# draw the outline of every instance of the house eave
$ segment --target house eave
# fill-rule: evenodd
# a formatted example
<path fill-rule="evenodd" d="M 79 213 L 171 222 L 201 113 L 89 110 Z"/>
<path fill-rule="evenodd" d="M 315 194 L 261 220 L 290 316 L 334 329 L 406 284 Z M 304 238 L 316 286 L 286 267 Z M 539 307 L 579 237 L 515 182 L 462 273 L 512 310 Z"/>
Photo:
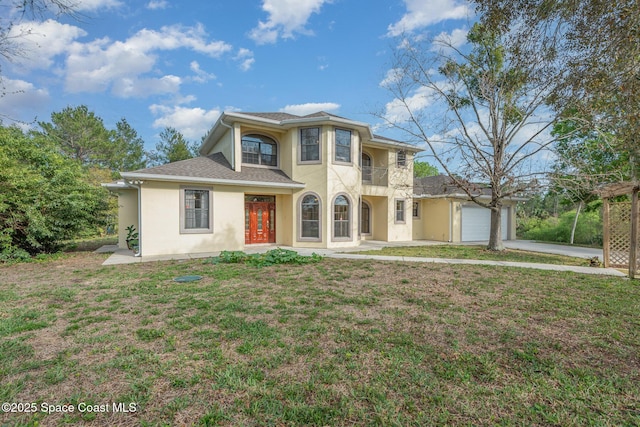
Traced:
<path fill-rule="evenodd" d="M 413 145 L 401 142 L 395 142 L 387 140 L 383 140 L 372 138 L 363 142 L 363 146 L 365 147 L 369 146 L 370 147 L 387 149 L 390 147 L 416 153 L 423 151 L 423 150 Z"/>
<path fill-rule="evenodd" d="M 191 183 L 210 184 L 237 186 L 248 186 L 268 188 L 298 189 L 302 189 L 306 187 L 306 185 L 302 183 L 291 183 L 271 182 L 261 181 L 235 180 L 182 176 L 166 175 L 139 173 L 122 173 L 122 177 L 131 181 L 143 181 L 147 180 L 156 181 L 183 182 Z"/>
<path fill-rule="evenodd" d="M 101 186 L 111 191 L 116 191 L 126 189 L 135 189 L 136 187 L 128 183 L 123 181 L 118 181 L 120 182 L 102 183 L 101 182 Z"/>

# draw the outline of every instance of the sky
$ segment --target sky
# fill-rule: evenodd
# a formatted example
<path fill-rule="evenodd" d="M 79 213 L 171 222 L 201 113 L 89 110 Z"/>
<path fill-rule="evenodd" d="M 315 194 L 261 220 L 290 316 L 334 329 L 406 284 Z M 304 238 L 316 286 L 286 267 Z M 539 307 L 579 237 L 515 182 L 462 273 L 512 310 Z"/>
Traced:
<path fill-rule="evenodd" d="M 466 1 L 453 0 L 139 0 L 78 0 L 76 16 L 30 21 L 26 16 L 11 29 L 24 53 L 10 62 L 0 60 L 5 95 L 0 98 L 0 115 L 6 125 L 13 119 L 24 123 L 49 122 L 52 114 L 70 106 L 85 105 L 104 121 L 106 127 L 112 130 L 121 118 L 125 118 L 144 140 L 146 149 L 154 148 L 163 129 L 169 126 L 177 129 L 189 140 L 199 142 L 223 111 L 250 112 L 284 112 L 301 115 L 324 111 L 369 124 L 382 135 L 402 139 L 402 135 L 379 129 L 380 121 L 371 113 L 379 111 L 393 112 L 393 97 L 382 83 L 389 74 L 393 52 L 400 42 L 400 36 L 408 34 L 435 37 L 443 34 L 463 40 L 473 20 L 473 10 Z"/>

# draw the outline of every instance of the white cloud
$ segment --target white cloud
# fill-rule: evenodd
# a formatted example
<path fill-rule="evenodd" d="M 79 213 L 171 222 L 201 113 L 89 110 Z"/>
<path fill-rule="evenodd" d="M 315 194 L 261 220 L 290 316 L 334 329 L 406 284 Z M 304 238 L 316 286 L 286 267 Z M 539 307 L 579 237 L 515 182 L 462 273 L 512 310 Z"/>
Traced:
<path fill-rule="evenodd" d="M 314 113 L 321 111 L 329 111 L 336 110 L 340 108 L 340 104 L 327 102 L 328 103 L 308 103 L 302 104 L 288 105 L 280 109 L 280 113 L 281 112 L 302 116 Z"/>
<path fill-rule="evenodd" d="M 190 108 L 179 106 L 175 106 L 171 107 L 157 104 L 153 104 L 149 108 L 154 115 L 159 116 L 153 123 L 153 128 L 158 128 L 173 127 L 182 133 L 185 138 L 199 142 L 202 137 L 207 133 L 218 118 L 221 113 L 220 109 L 205 110 L 201 108 Z"/>
<path fill-rule="evenodd" d="M 50 19 L 43 22 L 23 22 L 12 27 L 8 37 L 14 40 L 22 54 L 15 58 L 18 63 L 29 68 L 47 68 L 51 66 L 55 56 L 65 53 L 72 42 L 77 39 L 87 35 L 86 31 L 74 26 L 60 23 Z"/>
<path fill-rule="evenodd" d="M 201 69 L 199 63 L 196 61 L 192 61 L 190 64 L 190 68 L 195 74 L 195 76 L 191 77 L 191 80 L 200 83 L 204 83 L 210 80 L 216 79 L 216 75 L 212 73 L 209 73 Z"/>
<path fill-rule="evenodd" d="M 199 25 L 194 27 L 170 26 L 161 27 L 160 31 L 143 29 L 125 41 L 112 41 L 106 38 L 98 39 L 86 44 L 74 43 L 70 46 L 67 61 L 66 89 L 72 92 L 102 92 L 110 87 L 117 96 L 142 96 L 146 94 L 175 93 L 180 82 L 177 76 L 166 76 L 159 78 L 144 78 L 138 77 L 153 70 L 158 59 L 156 52 L 185 48 L 214 57 L 218 57 L 231 49 L 230 45 L 220 41 L 208 42 L 203 27 Z M 141 89 L 132 89 L 131 84 L 141 84 Z"/>
<path fill-rule="evenodd" d="M 379 83 L 380 87 L 385 88 L 393 87 L 397 83 L 401 80 L 403 76 L 402 73 L 402 69 L 398 68 L 393 68 L 388 70 L 386 74 L 384 79 Z"/>
<path fill-rule="evenodd" d="M 11 79 L 4 77 L 0 82 L 4 96 L 0 96 L 0 115 L 11 120 L 18 120 L 23 118 L 25 113 L 32 114 L 48 103 L 50 99 L 49 93 L 46 89 L 36 88 L 32 83 L 22 80 L 17 80 Z M 29 117 L 25 120 L 31 120 L 35 117 Z"/>
<path fill-rule="evenodd" d="M 231 50 L 231 46 L 224 42 L 220 41 L 206 42 L 207 35 L 201 23 L 193 27 L 185 27 L 180 25 L 164 26 L 158 31 L 145 29 L 141 30 L 124 43 L 127 48 L 139 50 L 145 52 L 156 50 L 174 50 L 180 48 L 188 48 L 196 52 L 208 55 L 215 58 L 219 57 L 224 53 Z"/>
<path fill-rule="evenodd" d="M 255 61 L 254 54 L 251 50 L 244 48 L 240 48 L 237 54 L 234 58 L 235 60 L 240 62 L 239 68 L 243 71 L 248 71 L 252 66 Z"/>
<path fill-rule="evenodd" d="M 408 121 L 410 117 L 409 111 L 415 116 L 433 104 L 434 89 L 426 87 L 421 87 L 413 93 L 414 94 L 402 100 L 396 98 L 385 105 L 385 119 L 390 123 L 403 123 Z"/>
<path fill-rule="evenodd" d="M 152 0 L 147 3 L 146 8 L 152 10 L 156 10 L 165 9 L 169 7 L 169 3 L 165 0 Z"/>
<path fill-rule="evenodd" d="M 79 11 L 96 11 L 102 9 L 107 9 L 116 8 L 122 5 L 122 2 L 115 0 L 78 0 L 80 1 L 72 2 L 74 8 Z"/>
<path fill-rule="evenodd" d="M 389 26 L 387 35 L 395 37 L 405 32 L 410 32 L 449 19 L 462 19 L 468 17 L 472 12 L 466 3 L 459 0 L 432 0 L 428 1 L 420 0 L 404 0 L 407 12 L 399 21 Z"/>
<path fill-rule="evenodd" d="M 443 48 L 451 47 L 455 48 L 459 48 L 464 45 L 467 41 L 468 29 L 464 28 L 454 29 L 451 33 L 443 32 L 434 38 L 434 43 L 433 50 L 437 50 Z"/>
<path fill-rule="evenodd" d="M 124 98 L 137 97 L 143 98 L 151 95 L 160 94 L 178 94 L 182 79 L 176 76 L 169 75 L 159 78 L 135 78 L 124 77 L 114 82 L 112 87 L 112 91 L 114 95 Z"/>
<path fill-rule="evenodd" d="M 294 37 L 294 33 L 303 34 L 312 34 L 313 32 L 305 27 L 312 13 L 319 13 L 323 4 L 332 2 L 330 0 L 263 0 L 262 8 L 269 16 L 266 22 L 259 21 L 258 26 L 251 30 L 249 37 L 259 44 L 275 43 L 279 37 L 286 39 Z"/>

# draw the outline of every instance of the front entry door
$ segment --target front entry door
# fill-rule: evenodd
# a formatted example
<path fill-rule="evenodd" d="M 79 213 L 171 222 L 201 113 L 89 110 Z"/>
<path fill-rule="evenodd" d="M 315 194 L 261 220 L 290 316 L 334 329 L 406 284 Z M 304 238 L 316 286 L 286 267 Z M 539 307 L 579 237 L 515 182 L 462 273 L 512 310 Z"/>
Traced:
<path fill-rule="evenodd" d="M 268 243 L 275 243 L 275 203 L 246 201 L 245 204 L 245 244 Z"/>

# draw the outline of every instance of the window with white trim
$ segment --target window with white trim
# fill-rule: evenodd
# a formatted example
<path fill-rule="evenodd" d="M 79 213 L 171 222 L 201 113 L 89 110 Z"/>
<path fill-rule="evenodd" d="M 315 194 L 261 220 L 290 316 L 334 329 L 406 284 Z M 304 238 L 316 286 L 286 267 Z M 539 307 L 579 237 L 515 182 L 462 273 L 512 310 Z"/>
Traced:
<path fill-rule="evenodd" d="M 312 128 L 306 128 L 300 129 L 300 162 L 316 162 L 320 161 L 320 128 L 316 127 Z"/>
<path fill-rule="evenodd" d="M 405 221 L 405 200 L 403 199 L 396 199 L 395 202 L 395 222 L 398 223 L 404 223 Z"/>
<path fill-rule="evenodd" d="M 300 238 L 306 240 L 317 240 L 321 239 L 320 218 L 320 198 L 315 194 L 310 193 L 303 196 L 300 202 Z"/>
<path fill-rule="evenodd" d="M 402 150 L 398 150 L 396 154 L 396 163 L 397 167 L 406 167 L 407 163 L 406 160 L 406 151 Z"/>
<path fill-rule="evenodd" d="M 250 134 L 242 137 L 241 143 L 242 149 L 242 163 L 276 167 L 278 164 L 277 143 L 272 139 L 266 136 L 254 134 Z"/>
<path fill-rule="evenodd" d="M 335 198 L 333 208 L 334 215 L 333 224 L 334 238 L 338 239 L 343 238 L 350 238 L 351 234 L 351 226 L 350 203 L 348 198 L 344 195 L 340 195 Z"/>
<path fill-rule="evenodd" d="M 212 233 L 212 197 L 210 189 L 196 188 L 181 188 L 180 193 L 180 232 L 184 234 L 195 233 Z"/>
<path fill-rule="evenodd" d="M 350 130 L 340 129 L 335 129 L 335 140 L 334 159 L 336 162 L 340 162 L 351 163 L 351 146 L 352 134 Z"/>

